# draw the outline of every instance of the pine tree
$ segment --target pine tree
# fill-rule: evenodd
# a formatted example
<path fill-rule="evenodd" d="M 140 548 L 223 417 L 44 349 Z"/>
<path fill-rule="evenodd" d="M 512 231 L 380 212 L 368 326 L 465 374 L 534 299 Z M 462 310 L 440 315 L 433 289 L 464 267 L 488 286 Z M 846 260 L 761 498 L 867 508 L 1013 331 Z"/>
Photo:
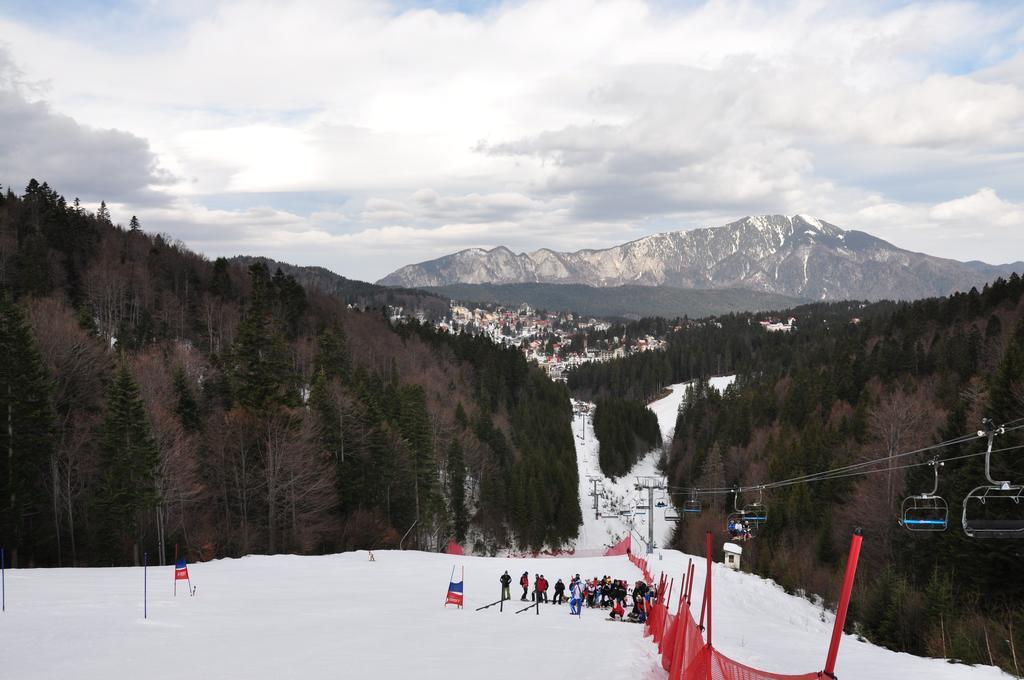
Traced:
<path fill-rule="evenodd" d="M 188 383 L 188 379 L 182 366 L 176 366 L 173 371 L 172 382 L 176 399 L 175 412 L 183 428 L 188 432 L 196 432 L 200 430 L 202 423 L 198 404 Z"/>
<path fill-rule="evenodd" d="M 323 373 L 328 380 L 335 378 L 347 379 L 351 368 L 344 329 L 339 325 L 333 328 L 328 328 L 318 336 L 317 341 L 318 350 L 316 359 L 315 370 Z"/>
<path fill-rule="evenodd" d="M 140 223 L 136 215 L 132 215 L 129 225 L 129 230 L 132 232 L 137 232 L 141 231 Z"/>
<path fill-rule="evenodd" d="M 720 445 L 715 445 L 708 456 L 705 460 L 698 483 L 700 488 L 715 489 L 720 489 L 726 487 L 726 481 L 723 457 Z M 722 497 L 719 493 L 711 496 L 710 501 L 710 505 L 715 508 L 720 509 L 723 504 Z"/>
<path fill-rule="evenodd" d="M 406 385 L 399 388 L 400 412 L 400 428 L 402 436 L 408 445 L 412 460 L 414 506 L 417 519 L 425 520 L 438 510 L 437 469 L 425 392 L 420 385 Z"/>
<path fill-rule="evenodd" d="M 448 492 L 452 515 L 454 533 L 456 541 L 461 543 L 465 540 L 468 524 L 468 517 L 465 502 L 465 484 L 466 474 L 462 448 L 457 439 L 453 439 L 448 449 L 447 459 L 448 481 Z"/>
<path fill-rule="evenodd" d="M 235 344 L 232 349 L 232 374 L 234 391 L 240 403 L 254 412 L 266 413 L 278 406 L 295 406 L 298 400 L 287 354 L 287 346 L 278 325 L 270 313 L 268 302 L 271 293 L 266 268 L 262 263 L 256 263 L 250 269 L 253 286 L 253 297 L 245 318 L 239 327 Z"/>
<path fill-rule="evenodd" d="M 101 430 L 100 443 L 100 482 L 95 501 L 99 513 L 100 541 L 106 548 L 107 557 L 114 563 L 128 563 L 128 547 L 134 543 L 133 560 L 137 563 L 142 514 L 156 506 L 158 500 L 155 483 L 156 470 L 159 458 L 157 447 L 153 439 L 145 408 L 136 383 L 127 364 L 122 362 L 107 393 L 106 413 Z"/>
<path fill-rule="evenodd" d="M 53 450 L 54 419 L 51 404 L 51 385 L 22 309 L 5 293 L 0 296 L 0 418 L 3 422 L 0 429 L 0 544 L 11 550 L 12 562 L 16 567 L 18 550 L 28 550 L 30 557 L 35 543 L 40 542 L 39 530 L 44 523 L 36 518 L 45 514 L 48 508 L 44 480 L 45 470 Z"/>

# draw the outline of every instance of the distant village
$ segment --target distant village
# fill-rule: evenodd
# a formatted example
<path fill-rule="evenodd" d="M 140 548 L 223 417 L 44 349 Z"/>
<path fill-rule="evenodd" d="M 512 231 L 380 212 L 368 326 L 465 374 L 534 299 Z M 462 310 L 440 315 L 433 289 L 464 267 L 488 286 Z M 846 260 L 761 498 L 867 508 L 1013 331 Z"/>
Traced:
<path fill-rule="evenodd" d="M 388 307 L 389 315 L 394 324 L 414 319 L 422 323 L 431 322 L 437 327 L 452 333 L 465 333 L 488 336 L 495 343 L 520 349 L 528 359 L 538 364 L 554 379 L 562 380 L 571 368 L 590 362 L 603 362 L 641 352 L 665 349 L 667 338 L 648 335 L 631 337 L 608 335 L 613 326 L 609 321 L 563 312 L 537 310 L 526 304 L 511 306 L 494 303 L 471 307 L 452 300 L 448 313 L 440 319 L 428 319 L 420 312 L 409 314 L 401 307 Z M 790 332 L 796 329 L 796 318 L 791 316 L 784 319 L 769 317 L 757 321 L 767 332 Z M 703 320 L 687 320 L 692 325 L 718 322 Z M 679 331 L 683 326 L 677 324 L 671 331 Z"/>
<path fill-rule="evenodd" d="M 644 351 L 663 349 L 667 340 L 648 335 L 640 337 L 600 336 L 613 327 L 608 321 L 577 315 L 570 312 L 549 312 L 535 309 L 526 304 L 515 306 L 491 304 L 471 308 L 453 301 L 447 315 L 433 324 L 452 333 L 462 332 L 486 336 L 496 343 L 520 349 L 528 359 L 537 363 L 554 379 L 562 379 L 568 370 L 587 362 L 606 361 Z M 400 307 L 392 307 L 389 312 L 393 322 L 408 318 Z M 421 314 L 412 315 L 422 322 L 426 321 Z M 597 334 L 601 339 L 591 340 Z"/>

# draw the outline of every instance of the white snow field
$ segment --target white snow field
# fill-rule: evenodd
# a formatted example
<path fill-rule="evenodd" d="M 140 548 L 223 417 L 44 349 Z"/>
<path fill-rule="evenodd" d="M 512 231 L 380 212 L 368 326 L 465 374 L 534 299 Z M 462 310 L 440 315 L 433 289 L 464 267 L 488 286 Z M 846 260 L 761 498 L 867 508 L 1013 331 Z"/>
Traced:
<path fill-rule="evenodd" d="M 114 680 L 119 678 L 280 680 L 285 679 L 432 679 L 473 678 L 514 679 L 575 677 L 584 659 L 589 677 L 638 678 L 651 664 L 639 625 L 605 622 L 605 614 L 585 610 L 580 618 L 569 616 L 567 606 L 542 605 L 542 612 L 513 613 L 522 606 L 515 584 L 523 570 L 540 570 L 552 583 L 575 572 L 638 579 L 639 572 L 625 557 L 582 559 L 495 559 L 414 552 L 378 551 L 372 563 L 365 551 L 320 557 L 254 556 L 189 565 L 197 596 L 171 598 L 173 567 L 149 568 L 149 619 L 143 620 L 143 570 L 139 568 L 20 570 L 7 572 L 7 611 L 0 615 L 0 679 Z M 465 609 L 443 606 L 452 566 L 465 566 Z M 500 613 L 497 607 L 478 612 L 473 609 L 500 598 L 499 576 L 507 568 L 513 577 L 513 598 Z"/>
<path fill-rule="evenodd" d="M 460 679 L 515 680 L 584 678 L 598 680 L 665 680 L 653 643 L 642 637 L 642 626 L 607 621 L 603 612 L 584 609 L 582 617 L 569 616 L 567 606 L 542 605 L 541 612 L 513 613 L 520 606 L 517 582 L 522 571 L 541 572 L 552 582 L 575 574 L 637 579 L 641 573 L 623 557 L 501 558 L 461 557 L 419 552 L 377 551 L 373 563 L 362 551 L 321 557 L 256 556 L 189 565 L 197 595 L 172 597 L 173 567 L 149 568 L 149 619 L 143 619 L 143 569 L 137 568 L 8 570 L 6 574 L 7 611 L 0 615 L 0 679 L 112 680 L 121 678 L 278 680 L 287 679 Z M 713 565 L 714 646 L 731 658 L 767 671 L 797 673 L 822 669 L 834 617 L 805 599 L 789 596 L 769 581 Z M 992 680 L 1009 678 L 993 667 L 970 667 L 896 653 L 844 636 L 836 670 L 840 680 Z M 598 549 L 612 532 L 626 529 L 620 518 L 594 521 L 592 509 L 578 547 Z M 688 555 L 661 549 L 649 558 L 652 572 L 681 577 Z M 451 568 L 465 568 L 465 610 L 443 606 Z M 669 396 L 653 405 L 667 439 L 685 386 L 676 385 Z M 473 610 L 500 597 L 499 577 L 506 568 L 512 577 L 512 601 L 503 609 Z M 596 446 L 590 429 L 585 447 L 578 440 L 581 474 L 587 459 L 596 470 Z M 705 564 L 696 557 L 694 615 L 698 617 Z M 653 458 L 648 456 L 631 475 L 653 473 Z M 668 524 L 658 523 L 659 543 L 668 539 Z M 586 518 L 590 497 L 580 494 Z"/>

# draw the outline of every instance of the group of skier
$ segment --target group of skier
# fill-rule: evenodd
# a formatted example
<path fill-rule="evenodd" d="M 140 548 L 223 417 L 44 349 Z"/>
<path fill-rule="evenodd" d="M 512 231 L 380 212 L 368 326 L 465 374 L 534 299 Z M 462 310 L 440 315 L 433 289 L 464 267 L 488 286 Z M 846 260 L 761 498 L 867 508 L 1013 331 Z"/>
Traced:
<path fill-rule="evenodd" d="M 554 595 L 550 600 L 550 604 L 561 604 L 568 601 L 571 614 L 580 614 L 583 607 L 610 609 L 610 619 L 631 620 L 641 623 L 645 621 L 653 599 L 656 595 L 655 588 L 640 580 L 630 588 L 625 579 L 613 579 L 607 575 L 584 580 L 577 574 L 569 580 L 568 587 L 560 577 L 553 586 Z M 535 574 L 530 592 L 531 580 L 528 572 L 524 571 L 518 583 L 522 589 L 521 601 L 526 601 L 528 596 L 534 602 L 547 603 L 550 584 L 543 574 Z M 506 570 L 500 578 L 503 599 L 510 599 L 511 576 Z M 566 590 L 569 594 L 566 601 Z"/>

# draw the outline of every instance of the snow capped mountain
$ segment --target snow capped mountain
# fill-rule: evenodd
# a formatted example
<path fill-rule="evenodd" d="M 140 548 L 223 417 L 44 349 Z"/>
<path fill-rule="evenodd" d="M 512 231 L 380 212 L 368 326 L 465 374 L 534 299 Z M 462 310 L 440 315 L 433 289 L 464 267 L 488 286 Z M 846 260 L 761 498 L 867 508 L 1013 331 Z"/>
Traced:
<path fill-rule="evenodd" d="M 455 283 L 575 283 L 597 286 L 641 285 L 704 289 L 723 288 L 745 288 L 809 299 L 912 299 L 963 291 L 1014 271 L 1024 271 L 1024 263 L 998 265 L 950 260 L 904 250 L 864 232 L 843 229 L 810 216 L 756 215 L 719 227 L 656 234 L 607 249 L 558 252 L 546 249 L 516 254 L 504 246 L 491 249 L 474 248 L 426 262 L 403 267 L 380 280 L 379 284 L 412 287 L 449 285 Z"/>

